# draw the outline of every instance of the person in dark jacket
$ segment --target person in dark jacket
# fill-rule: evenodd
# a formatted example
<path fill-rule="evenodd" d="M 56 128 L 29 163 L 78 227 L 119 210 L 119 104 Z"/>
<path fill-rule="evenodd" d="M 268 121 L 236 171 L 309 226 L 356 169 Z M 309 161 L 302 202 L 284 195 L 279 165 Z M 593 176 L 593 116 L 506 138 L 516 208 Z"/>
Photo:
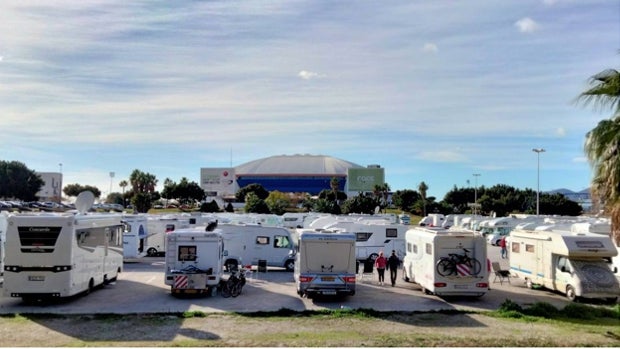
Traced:
<path fill-rule="evenodd" d="M 396 256 L 395 251 L 396 250 L 392 250 L 392 254 L 390 256 L 387 261 L 387 265 L 390 270 L 390 272 L 391 284 L 393 288 L 395 285 L 397 274 L 397 270 L 400 264 L 400 259 Z"/>

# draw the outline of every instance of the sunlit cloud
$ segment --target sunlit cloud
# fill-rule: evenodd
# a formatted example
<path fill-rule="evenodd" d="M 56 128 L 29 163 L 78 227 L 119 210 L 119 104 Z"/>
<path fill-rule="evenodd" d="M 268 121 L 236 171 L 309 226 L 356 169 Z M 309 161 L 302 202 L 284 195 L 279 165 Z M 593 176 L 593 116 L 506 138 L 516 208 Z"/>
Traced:
<path fill-rule="evenodd" d="M 436 44 L 432 43 L 425 43 L 422 49 L 423 52 L 431 53 L 435 53 L 438 52 L 438 47 Z"/>
<path fill-rule="evenodd" d="M 556 129 L 556 135 L 560 137 L 562 137 L 566 136 L 566 129 L 562 127 L 560 127 Z"/>
<path fill-rule="evenodd" d="M 305 80 L 311 80 L 309 79 L 319 78 L 320 76 L 318 73 L 305 70 L 303 70 L 298 73 L 298 75 L 299 77 Z"/>
<path fill-rule="evenodd" d="M 535 31 L 539 28 L 539 26 L 535 21 L 528 17 L 518 20 L 515 24 L 515 25 L 519 30 L 520 32 L 525 33 L 531 33 Z"/>

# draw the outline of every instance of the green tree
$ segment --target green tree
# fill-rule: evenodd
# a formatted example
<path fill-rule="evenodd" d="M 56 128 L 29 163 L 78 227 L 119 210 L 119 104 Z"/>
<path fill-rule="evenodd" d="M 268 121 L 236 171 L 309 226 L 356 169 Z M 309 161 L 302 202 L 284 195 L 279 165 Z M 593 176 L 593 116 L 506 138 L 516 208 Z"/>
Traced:
<path fill-rule="evenodd" d="M 126 202 L 127 198 L 125 195 L 125 190 L 126 188 L 129 184 L 127 180 L 121 180 L 119 183 L 119 185 L 122 189 L 122 200 L 123 198 L 122 205 L 125 206 L 126 206 Z"/>
<path fill-rule="evenodd" d="M 347 195 L 345 192 L 341 191 L 336 191 L 334 195 L 334 192 L 330 189 L 324 189 L 319 192 L 318 197 L 319 199 L 323 199 L 333 201 L 337 203 L 343 201 L 347 199 Z"/>
<path fill-rule="evenodd" d="M 155 175 L 143 172 L 137 169 L 135 169 L 131 174 L 129 179 L 134 195 L 131 201 L 134 206 L 134 210 L 140 213 L 146 213 L 151 207 L 152 200 L 157 200 L 159 195 L 155 195 L 155 188 L 158 181 Z"/>
<path fill-rule="evenodd" d="M 318 199 L 313 202 L 313 211 L 317 212 L 326 213 L 337 214 L 341 214 L 342 212 L 340 206 L 335 201 L 327 199 L 321 198 Z"/>
<path fill-rule="evenodd" d="M 607 69 L 591 77 L 589 81 L 590 87 L 576 98 L 585 105 L 591 105 L 600 111 L 611 110 L 612 114 L 610 119 L 600 121 L 597 126 L 586 134 L 584 148 L 586 155 L 594 173 L 591 185 L 592 196 L 598 198 L 607 212 L 611 217 L 611 235 L 616 245 L 620 245 L 620 71 L 613 69 Z"/>
<path fill-rule="evenodd" d="M 259 199 L 264 200 L 269 196 L 269 192 L 260 184 L 254 183 L 239 189 L 235 194 L 237 202 L 244 202 L 246 198 L 247 194 L 251 192 L 255 194 Z"/>
<path fill-rule="evenodd" d="M 290 206 L 291 201 L 288 195 L 279 191 L 273 191 L 269 193 L 269 196 L 264 200 L 273 214 L 281 215 L 285 213 L 287 208 Z"/>
<path fill-rule="evenodd" d="M 419 184 L 418 189 L 419 193 L 420 193 L 423 205 L 423 216 L 425 216 L 427 215 L 426 210 L 426 206 L 427 196 L 426 198 L 428 188 L 427 184 L 423 181 Z"/>
<path fill-rule="evenodd" d="M 414 190 L 406 189 L 404 190 L 397 190 L 392 196 L 392 200 L 394 205 L 401 210 L 408 212 L 412 212 L 413 206 L 418 200 L 422 200 L 420 194 Z"/>
<path fill-rule="evenodd" d="M 219 206 L 215 200 L 210 201 L 212 202 L 206 203 L 207 202 L 202 203 L 200 208 L 200 212 L 220 212 L 220 210 Z"/>
<path fill-rule="evenodd" d="M 255 192 L 248 192 L 245 198 L 245 204 L 244 211 L 247 213 L 270 213 L 269 207 L 267 205 L 264 200 L 259 197 Z"/>
<path fill-rule="evenodd" d="M 101 195 L 101 191 L 96 187 L 88 185 L 81 185 L 76 183 L 74 184 L 70 184 L 66 185 L 63 189 L 64 194 L 67 196 L 73 197 L 77 197 L 81 192 L 85 191 L 89 191 L 93 193 L 96 198 L 99 198 Z"/>
<path fill-rule="evenodd" d="M 380 206 L 380 199 L 371 195 L 360 193 L 359 195 L 346 200 L 343 204 L 343 208 L 342 209 L 345 214 L 355 213 L 368 214 L 374 214 L 376 207 Z"/>
<path fill-rule="evenodd" d="M 16 161 L 11 161 L 9 162 L 0 160 L 0 198 L 13 198 L 25 201 L 35 201 L 38 199 L 36 193 L 42 188 L 45 183 L 37 173 L 31 170 L 23 163 Z"/>

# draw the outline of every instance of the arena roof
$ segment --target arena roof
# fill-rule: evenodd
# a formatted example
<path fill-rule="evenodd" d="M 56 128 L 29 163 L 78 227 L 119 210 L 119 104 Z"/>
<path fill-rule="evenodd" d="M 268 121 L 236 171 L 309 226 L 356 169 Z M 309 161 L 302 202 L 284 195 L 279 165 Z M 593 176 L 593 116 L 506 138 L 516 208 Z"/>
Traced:
<path fill-rule="evenodd" d="M 238 176 L 251 175 L 258 176 L 277 175 L 288 176 L 292 175 L 311 176 L 328 176 L 332 175 L 339 176 L 346 176 L 348 168 L 362 168 L 363 166 L 347 161 L 328 156 L 321 155 L 299 154 L 293 155 L 283 155 L 273 156 L 256 160 L 240 165 L 235 168 L 235 174 Z"/>

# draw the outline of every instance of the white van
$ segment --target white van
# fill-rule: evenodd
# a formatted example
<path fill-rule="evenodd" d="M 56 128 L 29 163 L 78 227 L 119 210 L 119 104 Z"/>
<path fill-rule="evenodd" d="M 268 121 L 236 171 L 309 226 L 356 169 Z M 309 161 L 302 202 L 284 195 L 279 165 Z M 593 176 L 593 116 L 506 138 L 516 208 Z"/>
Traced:
<path fill-rule="evenodd" d="M 123 257 L 125 261 L 131 260 L 142 257 L 146 254 L 145 246 L 145 242 L 148 235 L 147 226 L 147 217 L 143 214 L 123 214 L 121 220 L 124 225 L 123 238 Z"/>
<path fill-rule="evenodd" d="M 204 227 L 178 229 L 166 234 L 165 273 L 165 284 L 170 286 L 172 295 L 191 294 L 202 294 L 215 295 L 223 272 L 223 241 L 220 230 L 206 231 Z"/>
<path fill-rule="evenodd" d="M 259 265 L 259 261 L 264 260 L 267 266 L 278 267 L 282 267 L 289 271 L 293 271 L 295 262 L 295 250 L 293 244 L 293 239 L 289 230 L 285 228 L 280 227 L 246 224 L 219 224 L 218 227 L 221 231 L 225 246 L 224 253 L 225 260 L 224 265 L 227 266 L 231 265 L 235 266 L 240 265 Z"/>
<path fill-rule="evenodd" d="M 471 231 L 437 228 L 415 227 L 406 231 L 406 252 L 403 264 L 403 279 L 407 282 L 413 282 L 419 284 L 425 293 L 440 296 L 482 296 L 488 292 L 488 286 L 487 247 L 484 239 L 480 234 Z"/>
<path fill-rule="evenodd" d="M 609 236 L 565 231 L 513 230 L 510 235 L 509 258 L 511 272 L 524 279 L 527 287 L 531 288 L 537 285 L 563 293 L 572 301 L 580 297 L 587 298 L 602 298 L 614 303 L 620 294 L 620 286 L 618 281 L 610 267 L 610 260 L 618 254 L 617 250 Z"/>
<path fill-rule="evenodd" d="M 355 233 L 305 230 L 299 233 L 298 251 L 296 258 L 294 275 L 298 296 L 311 298 L 317 295 L 354 295 L 356 290 L 356 271 L 357 265 L 355 257 Z"/>

